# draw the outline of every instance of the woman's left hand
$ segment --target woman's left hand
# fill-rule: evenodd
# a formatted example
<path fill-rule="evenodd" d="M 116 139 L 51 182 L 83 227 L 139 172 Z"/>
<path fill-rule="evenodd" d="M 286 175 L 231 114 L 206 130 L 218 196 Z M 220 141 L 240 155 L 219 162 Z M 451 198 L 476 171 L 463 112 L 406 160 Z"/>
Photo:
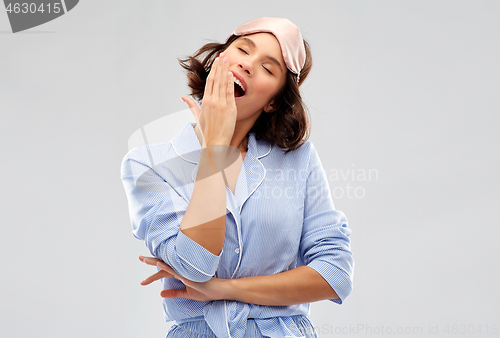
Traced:
<path fill-rule="evenodd" d="M 159 267 L 161 270 L 142 281 L 140 285 L 148 285 L 153 282 L 162 278 L 174 278 L 180 281 L 185 285 L 185 289 L 165 289 L 159 294 L 164 298 L 185 298 L 203 302 L 225 299 L 225 291 L 227 291 L 229 287 L 229 280 L 212 277 L 208 282 L 194 282 L 179 275 L 168 265 L 163 262 L 163 261 L 153 257 L 147 257 L 139 256 L 139 259 L 146 264 Z"/>

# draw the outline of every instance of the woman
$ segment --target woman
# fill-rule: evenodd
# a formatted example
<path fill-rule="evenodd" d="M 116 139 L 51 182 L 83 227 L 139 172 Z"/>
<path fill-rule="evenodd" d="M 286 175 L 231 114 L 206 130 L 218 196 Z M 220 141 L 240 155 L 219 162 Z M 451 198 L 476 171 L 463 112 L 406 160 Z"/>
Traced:
<path fill-rule="evenodd" d="M 176 320 L 166 337 L 316 337 L 309 315 L 310 302 L 328 299 L 339 304 L 351 293 L 354 261 L 350 249 L 350 231 L 343 213 L 334 209 L 327 180 L 315 147 L 307 139 L 308 124 L 299 89 L 311 69 L 312 63 L 308 45 L 303 39 L 298 28 L 287 19 L 261 18 L 246 23 L 235 30 L 225 44 L 210 43 L 204 46 L 192 57 L 180 62 L 187 71 L 192 95 L 203 103 L 201 111 L 193 100 L 183 97 L 195 116 L 198 123 L 186 125 L 170 142 L 131 149 L 122 162 L 122 178 L 127 194 L 134 237 L 144 240 L 153 257 L 139 257 L 146 264 L 158 266 L 160 270 L 142 282 L 143 286 L 163 277 L 164 314 L 167 321 Z M 203 61 L 197 60 L 205 53 Z"/>

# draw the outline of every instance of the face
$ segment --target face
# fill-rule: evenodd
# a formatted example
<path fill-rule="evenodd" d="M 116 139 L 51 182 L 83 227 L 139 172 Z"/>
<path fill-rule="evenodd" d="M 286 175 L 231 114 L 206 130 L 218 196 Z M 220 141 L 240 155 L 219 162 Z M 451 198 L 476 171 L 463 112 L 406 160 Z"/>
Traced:
<path fill-rule="evenodd" d="M 224 53 L 228 58 L 230 69 L 234 74 L 234 78 L 239 79 L 241 83 L 245 88 L 244 95 L 235 99 L 238 113 L 237 121 L 249 119 L 254 122 L 263 111 L 271 113 L 277 108 L 273 106 L 273 98 L 285 84 L 287 71 L 278 40 L 271 33 L 256 33 L 239 37 L 228 47 Z M 235 92 L 239 89 L 235 88 Z"/>

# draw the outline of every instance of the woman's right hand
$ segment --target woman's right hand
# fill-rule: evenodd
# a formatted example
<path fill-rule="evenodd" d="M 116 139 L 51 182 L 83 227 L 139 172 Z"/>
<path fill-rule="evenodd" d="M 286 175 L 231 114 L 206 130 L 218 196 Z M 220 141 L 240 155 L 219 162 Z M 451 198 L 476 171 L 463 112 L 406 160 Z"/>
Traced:
<path fill-rule="evenodd" d="M 229 72 L 229 62 L 221 52 L 220 57 L 215 59 L 207 79 L 202 104 L 202 109 L 200 110 L 192 99 L 184 96 L 180 98 L 186 102 L 194 115 L 199 125 L 206 145 L 229 145 L 233 136 L 236 122 L 237 110 L 234 95 L 234 83 L 233 74 Z"/>

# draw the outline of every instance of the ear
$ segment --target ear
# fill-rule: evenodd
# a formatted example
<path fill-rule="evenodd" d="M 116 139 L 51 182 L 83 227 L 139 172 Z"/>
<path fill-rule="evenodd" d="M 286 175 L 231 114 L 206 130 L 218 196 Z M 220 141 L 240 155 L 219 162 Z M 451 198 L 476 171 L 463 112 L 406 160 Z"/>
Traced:
<path fill-rule="evenodd" d="M 264 112 L 268 113 L 272 113 L 276 111 L 278 107 L 274 104 L 274 99 L 263 108 Z"/>

